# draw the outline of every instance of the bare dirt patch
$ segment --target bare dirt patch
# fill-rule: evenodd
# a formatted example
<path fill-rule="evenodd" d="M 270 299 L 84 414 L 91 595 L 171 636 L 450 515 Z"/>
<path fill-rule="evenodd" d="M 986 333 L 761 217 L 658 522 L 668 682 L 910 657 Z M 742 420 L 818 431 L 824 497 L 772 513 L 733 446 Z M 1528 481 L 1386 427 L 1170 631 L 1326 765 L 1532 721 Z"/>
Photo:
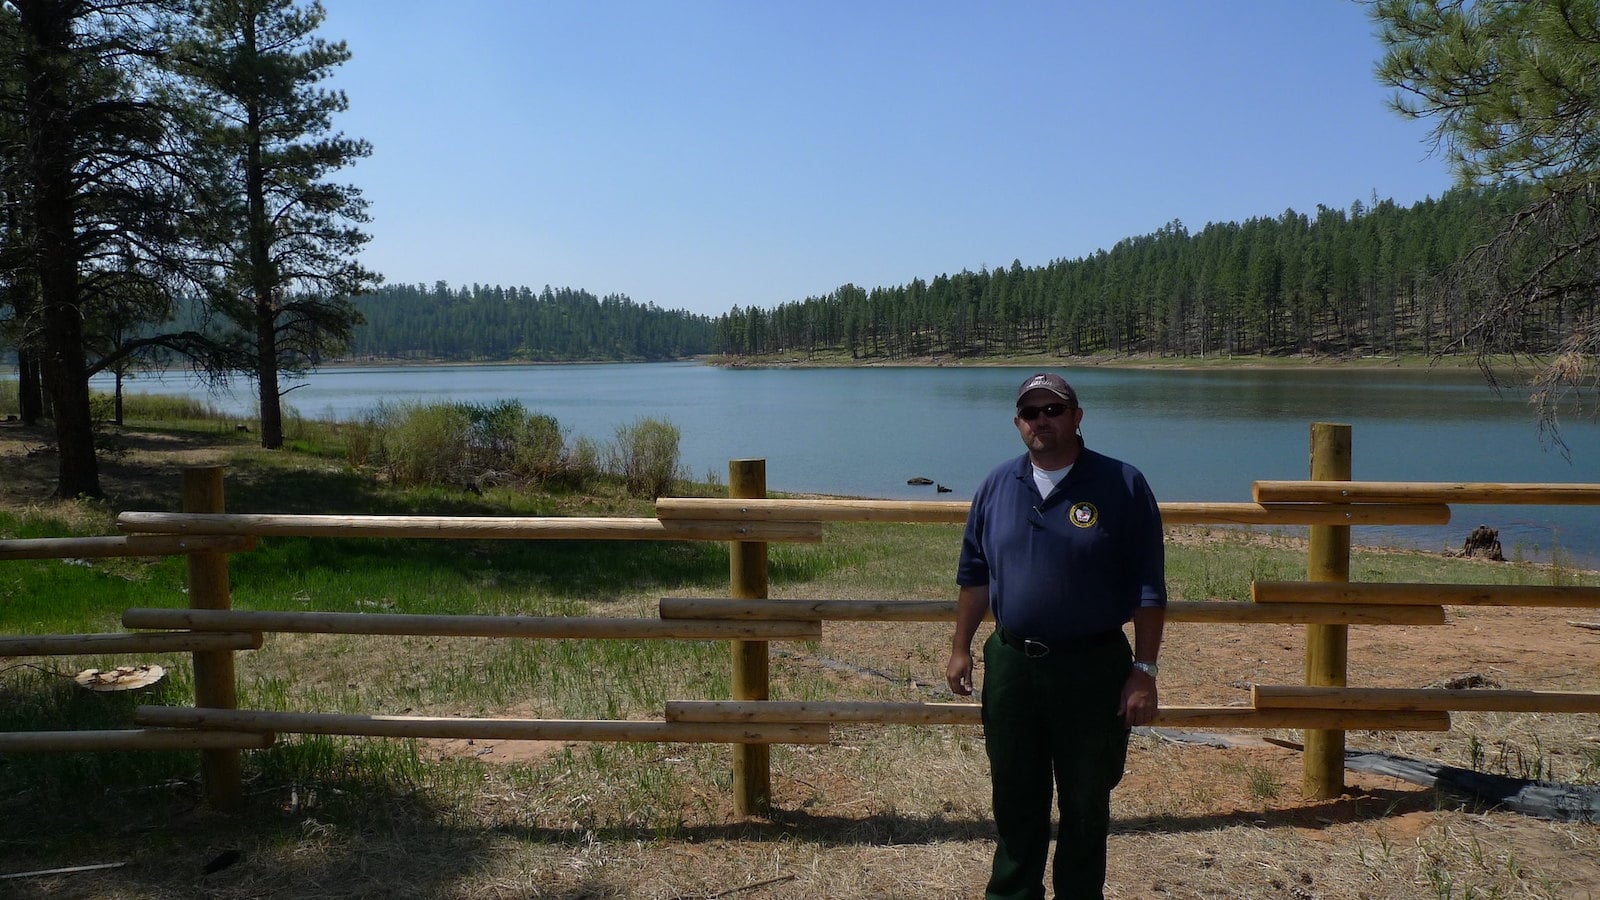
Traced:
<path fill-rule="evenodd" d="M 978 729 L 840 729 L 826 746 L 774 748 L 772 815 L 740 819 L 729 802 L 727 748 L 664 746 L 604 786 L 546 773 L 573 745 L 561 742 L 423 741 L 424 759 L 482 763 L 482 799 L 468 818 L 386 811 L 362 828 L 339 830 L 312 807 L 283 813 L 297 830 L 258 836 L 236 821 L 202 811 L 160 826 L 160 848 L 123 870 L 8 883 L 22 897 L 308 897 L 795 898 L 842 897 L 951 898 L 980 896 L 992 847 L 986 763 Z M 1229 748 L 1176 743 L 1145 732 L 1136 736 L 1123 783 L 1115 794 L 1108 897 L 1400 900 L 1419 897 L 1591 898 L 1600 894 L 1600 825 L 1544 822 L 1383 776 L 1347 772 L 1345 793 L 1332 801 L 1302 798 L 1298 732 L 1237 735 Z M 1445 627 L 1350 629 L 1352 684 L 1414 687 L 1455 682 L 1516 689 L 1600 691 L 1600 633 L 1569 623 L 1597 617 L 1572 610 L 1452 608 Z M 1449 733 L 1350 733 L 1346 745 L 1514 774 L 1532 764 L 1558 779 L 1593 778 L 1600 752 L 1600 717 L 1458 714 Z M 1246 704 L 1251 684 L 1293 684 L 1303 680 L 1303 634 L 1300 628 L 1172 624 L 1162 658 L 1162 701 L 1171 704 Z M 817 645 L 773 654 L 775 684 L 786 667 L 823 672 L 850 690 L 877 689 L 898 699 L 939 699 L 948 625 L 830 627 Z M 182 465 L 217 463 L 234 446 L 226 442 L 129 433 L 127 455 L 105 463 L 106 507 L 158 509 L 174 503 Z M 55 463 L 45 431 L 0 424 L 0 504 L 13 508 L 49 506 Z M 676 828 L 595 823 L 609 792 L 643 792 L 641 784 L 682 771 L 680 785 L 649 801 L 671 806 Z M 243 848 L 241 863 L 202 878 L 202 864 L 228 848 Z M 94 847 L 85 864 L 128 856 Z M 28 868 L 4 865 L 15 849 L 0 845 L 0 871 Z M 516 705 L 482 714 L 530 716 Z"/>
<path fill-rule="evenodd" d="M 220 436 L 178 435 L 147 431 L 122 431 L 109 435 L 107 441 L 117 452 L 101 455 L 99 462 L 101 486 L 106 503 L 120 508 L 154 509 L 150 502 L 161 502 L 163 507 L 176 503 L 183 467 L 220 463 L 227 451 L 240 445 Z M 0 506 L 14 508 L 53 504 L 58 465 L 53 431 L 47 426 L 25 426 L 15 422 L 0 422 Z"/>

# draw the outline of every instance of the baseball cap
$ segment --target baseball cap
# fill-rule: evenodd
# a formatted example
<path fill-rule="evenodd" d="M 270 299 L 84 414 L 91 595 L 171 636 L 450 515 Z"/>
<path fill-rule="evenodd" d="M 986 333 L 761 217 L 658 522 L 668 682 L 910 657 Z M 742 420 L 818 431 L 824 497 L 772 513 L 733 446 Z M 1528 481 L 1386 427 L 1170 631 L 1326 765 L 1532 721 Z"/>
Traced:
<path fill-rule="evenodd" d="M 1054 394 L 1076 407 L 1078 403 L 1074 389 L 1063 379 L 1058 375 L 1051 373 L 1038 373 L 1031 376 L 1022 383 L 1017 392 L 1017 404 L 1021 403 L 1022 397 L 1030 391 L 1042 389 Z"/>

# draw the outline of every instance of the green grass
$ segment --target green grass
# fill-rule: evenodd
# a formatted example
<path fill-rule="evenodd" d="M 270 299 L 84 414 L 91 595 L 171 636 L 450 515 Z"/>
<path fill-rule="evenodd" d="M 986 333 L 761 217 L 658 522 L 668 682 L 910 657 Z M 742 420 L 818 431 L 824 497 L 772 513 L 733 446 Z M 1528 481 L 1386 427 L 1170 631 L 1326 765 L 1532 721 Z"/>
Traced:
<path fill-rule="evenodd" d="M 493 767 L 469 757 L 440 758 L 425 742 L 284 735 L 273 748 L 245 755 L 255 828 L 263 841 L 304 848 L 313 825 L 349 835 L 398 821 L 421 820 L 466 828 L 482 821 L 565 824 L 547 840 L 625 827 L 660 836 L 676 834 L 687 819 L 711 819 L 728 791 L 728 764 L 722 748 L 619 744 L 572 745 L 515 766 Z M 324 712 L 565 718 L 658 718 L 667 699 L 729 697 L 729 663 L 726 642 L 389 638 L 334 635 L 270 635 L 262 650 L 237 655 L 240 707 Z M 360 612 L 651 616 L 660 596 L 724 596 L 729 556 L 723 543 L 272 539 L 230 559 L 233 604 L 240 609 Z M 193 753 L 103 754 L 19 754 L 0 759 L 0 848 L 27 847 L 29 859 L 66 859 L 98 840 L 97 822 L 117 820 L 124 833 L 161 834 L 165 822 L 198 801 Z M 398 490 L 352 471 L 331 450 L 338 432 L 305 427 L 306 452 L 266 453 L 241 444 L 228 461 L 227 504 L 230 511 L 442 515 L 650 515 L 650 505 L 613 486 L 583 493 L 492 490 L 481 495 L 443 487 Z M 830 524 L 821 544 L 775 544 L 769 548 L 770 596 L 877 599 L 952 598 L 959 525 Z M 71 633 L 116 630 L 126 607 L 186 607 L 183 560 L 10 561 L 0 564 L 0 632 Z M 141 658 L 167 667 L 169 679 L 137 696 L 87 694 L 68 680 L 79 668 L 110 667 L 128 659 L 57 658 L 14 662 L 0 670 L 0 730 L 130 728 L 137 703 L 191 704 L 194 689 L 187 655 Z M 1247 600 L 1251 581 L 1304 578 L 1304 551 L 1269 532 L 1216 529 L 1168 546 L 1169 581 L 1175 598 Z M 942 670 L 949 625 L 924 622 L 893 653 L 872 645 L 826 650 L 841 661 L 889 675 L 847 679 L 791 665 L 775 653 L 774 696 L 786 699 L 931 699 L 913 680 Z M 1353 580 L 1600 584 L 1595 574 L 1521 564 L 1494 565 L 1435 556 L 1358 550 L 1351 561 Z M 849 779 L 893 779 L 907 752 L 938 760 L 955 734 L 963 757 L 982 752 L 960 731 L 904 728 L 865 738 L 865 729 L 846 730 L 844 740 L 866 747 L 849 765 Z M 0 539 L 111 533 L 114 511 L 103 504 L 78 504 L 43 510 L 0 510 Z M 1546 772 L 1542 750 L 1495 745 L 1508 768 Z M 1258 801 L 1273 799 L 1281 787 L 1267 773 L 1241 772 Z M 773 771 L 801 771 L 809 749 L 777 747 Z M 1600 750 L 1568 764 L 1600 778 Z M 816 645 L 783 645 L 783 653 L 818 656 Z M 812 793 L 824 797 L 830 787 L 818 778 Z"/>

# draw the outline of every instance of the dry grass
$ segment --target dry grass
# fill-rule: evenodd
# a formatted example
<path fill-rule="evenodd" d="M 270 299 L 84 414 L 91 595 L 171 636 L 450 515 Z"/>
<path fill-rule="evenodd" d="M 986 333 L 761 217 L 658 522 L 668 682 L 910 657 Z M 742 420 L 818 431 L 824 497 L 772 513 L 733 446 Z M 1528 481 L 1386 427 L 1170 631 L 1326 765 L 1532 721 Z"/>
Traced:
<path fill-rule="evenodd" d="M 30 808 L 27 796 L 0 801 L 0 874 L 50 866 L 126 862 L 123 868 L 0 882 L 5 896 L 111 898 L 244 897 L 591 898 L 952 898 L 980 896 L 991 851 L 987 763 L 977 728 L 844 727 L 824 746 L 774 747 L 772 814 L 740 819 L 731 806 L 731 753 L 723 746 L 434 741 L 416 743 L 284 738 L 292 749 L 260 754 L 251 769 L 248 810 L 233 816 L 208 811 L 191 780 L 119 785 L 72 816 Z M 1139 734 L 1115 796 L 1109 898 L 1588 898 L 1600 893 L 1600 825 L 1556 824 L 1487 808 L 1389 778 L 1349 773 L 1347 794 L 1331 802 L 1301 799 L 1299 753 L 1264 739 L 1220 750 Z M 516 652 L 508 643 L 277 635 L 239 661 L 242 690 L 264 704 L 289 690 L 302 707 L 433 714 L 552 715 L 548 685 L 532 680 L 496 709 L 476 709 L 441 688 L 454 678 L 480 678 Z M 1455 609 L 1445 628 L 1352 629 L 1352 684 L 1419 686 L 1465 672 L 1482 673 L 1505 687 L 1600 691 L 1600 634 L 1567 626 L 1571 611 Z M 814 645 L 774 645 L 774 695 L 941 700 L 947 627 L 939 624 L 834 626 Z M 1347 744 L 1513 774 L 1532 766 L 1561 778 L 1600 781 L 1596 716 L 1457 715 L 1450 734 L 1351 733 Z M 1251 683 L 1296 683 L 1304 666 L 1299 628 L 1172 625 L 1162 662 L 1165 703 L 1242 703 Z M 889 535 L 883 556 L 838 554 L 823 568 L 774 548 L 775 596 L 860 596 L 864 585 L 897 585 L 876 595 L 921 597 L 947 594 L 948 558 L 906 555 L 911 538 Z M 649 608 L 655 596 L 644 590 L 592 604 L 598 615 Z M 666 659 L 634 677 L 686 684 L 702 677 Z M 94 838 L 58 842 L 38 822 L 92 822 Z M 237 861 L 208 874 L 204 868 L 232 850 Z M 641 706 L 622 715 L 660 715 Z"/>
<path fill-rule="evenodd" d="M 205 811 L 190 784 L 147 787 L 151 814 L 104 825 L 106 841 L 77 849 L 77 863 L 129 860 L 126 869 L 23 882 L 16 897 L 443 897 L 656 898 L 973 897 L 981 893 L 991 846 L 986 762 L 977 728 L 845 727 L 826 746 L 773 748 L 773 814 L 741 820 L 730 807 L 730 753 L 717 746 L 423 742 L 415 754 L 425 764 L 389 785 L 276 775 L 252 783 L 251 809 L 236 819 Z M 1302 801 L 1299 753 L 1265 741 L 1227 749 L 1178 744 L 1143 734 L 1135 740 L 1125 781 L 1116 794 L 1108 897 L 1239 898 L 1590 897 L 1600 880 L 1600 826 L 1550 823 L 1486 809 L 1388 778 L 1350 773 L 1348 794 L 1334 801 Z M 820 645 L 777 648 L 773 680 L 790 690 L 908 700 L 928 697 L 946 637 L 936 626 L 833 627 Z M 1450 761 L 1465 760 L 1474 741 L 1490 749 L 1484 767 L 1496 769 L 1495 748 L 1519 748 L 1567 776 L 1578 774 L 1593 739 L 1594 716 L 1459 716 L 1451 734 L 1352 733 L 1348 744 Z M 261 653 L 241 657 L 243 681 L 293 674 L 333 693 L 340 681 L 371 673 L 380 705 L 384 679 L 426 679 L 462 662 L 458 651 L 423 654 L 406 638 L 375 641 L 279 636 Z M 1254 642 L 1249 674 L 1216 663 L 1242 659 L 1240 642 L 1214 641 L 1198 627 L 1174 627 L 1163 676 L 1169 702 L 1199 702 L 1208 688 L 1226 697 L 1230 678 L 1292 679 L 1299 649 L 1289 635 Z M 0 850 L 10 872 L 31 856 L 13 823 Z M 201 866 L 228 848 L 242 851 L 238 864 L 204 876 Z M 508 717 L 538 714 L 537 702 L 491 711 Z M 1593 667 L 1572 686 L 1596 689 Z M 418 713 L 463 712 L 443 701 Z M 858 670 L 819 664 L 846 659 Z M 1533 619 L 1523 631 L 1550 627 Z"/>

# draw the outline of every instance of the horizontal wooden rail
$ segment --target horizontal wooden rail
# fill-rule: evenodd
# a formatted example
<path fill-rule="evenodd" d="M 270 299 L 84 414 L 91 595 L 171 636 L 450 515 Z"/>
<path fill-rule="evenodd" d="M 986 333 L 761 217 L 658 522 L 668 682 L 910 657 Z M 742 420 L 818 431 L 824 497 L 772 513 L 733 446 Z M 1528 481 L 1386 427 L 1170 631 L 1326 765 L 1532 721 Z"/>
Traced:
<path fill-rule="evenodd" d="M 746 522 L 587 517 L 465 517 L 191 513 L 125 512 L 116 521 L 122 531 L 146 533 L 281 536 L 536 540 L 662 540 L 747 541 L 815 543 L 823 539 L 820 524 L 813 522 Z"/>
<path fill-rule="evenodd" d="M 829 601 L 773 599 L 747 600 L 716 598 L 663 598 L 658 605 L 663 620 L 735 620 L 816 619 L 850 621 L 954 621 L 956 601 L 834 600 Z M 1257 604 L 1228 601 L 1173 601 L 1168 604 L 1166 619 L 1171 622 L 1303 624 L 1442 625 L 1446 620 L 1442 606 L 1401 607 L 1364 604 Z"/>
<path fill-rule="evenodd" d="M 1251 495 L 1257 502 L 1372 503 L 1415 503 L 1541 505 L 1600 505 L 1600 484 L 1559 483 L 1464 483 L 1326 481 L 1255 481 Z"/>
<path fill-rule="evenodd" d="M 1157 712 L 1152 725 L 1179 728 L 1265 729 L 1278 728 L 1301 729 L 1400 731 L 1448 731 L 1451 727 L 1448 713 L 1433 711 L 1382 710 L 1264 709 L 1245 707 L 1161 707 Z"/>
<path fill-rule="evenodd" d="M 257 542 L 252 535 L 134 535 L 0 540 L 0 560 L 43 559 L 76 559 L 180 555 L 193 552 L 246 552 L 254 549 Z"/>
<path fill-rule="evenodd" d="M 809 620 L 910 622 L 923 621 L 954 621 L 956 606 L 955 600 L 872 600 L 744 599 L 667 597 L 659 601 L 659 614 L 663 619 L 746 620 L 777 620 L 794 619 Z"/>
<path fill-rule="evenodd" d="M 968 501 L 861 500 L 849 499 L 780 499 L 658 498 L 655 505 L 657 514 L 662 520 L 787 521 L 851 522 L 965 523 L 970 505 Z"/>
<path fill-rule="evenodd" d="M 562 639 L 694 639 L 816 640 L 821 636 L 820 621 L 748 621 L 744 622 L 596 617 L 550 617 L 459 615 L 431 615 L 132 608 L 123 613 L 123 623 L 129 628 L 181 628 L 202 631 L 253 631 L 306 633 Z"/>
<path fill-rule="evenodd" d="M 259 649 L 263 643 L 261 633 L 236 633 L 224 631 L 201 633 L 184 632 L 149 634 L 114 634 L 44 635 L 0 637 L 0 657 L 90 655 L 121 653 L 154 653 L 243 650 Z"/>
<path fill-rule="evenodd" d="M 688 519 L 740 521 L 965 523 L 969 505 L 968 501 L 896 501 L 874 500 L 665 498 L 656 500 L 656 511 L 663 521 Z M 1267 525 L 1447 525 L 1451 516 L 1447 505 L 1387 504 L 1354 505 L 1342 500 L 1335 505 L 1323 503 L 1276 504 L 1208 502 L 1167 502 L 1160 505 L 1164 525 L 1236 524 Z"/>
<path fill-rule="evenodd" d="M 981 724 L 980 706 L 973 703 L 913 703 L 770 701 L 668 701 L 667 718 L 672 721 L 718 723 L 778 723 L 782 722 L 884 724 Z M 1153 725 L 1172 727 L 1260 729 L 1273 728 L 1336 728 L 1356 730 L 1399 730 L 1444 731 L 1449 729 L 1449 716 L 1440 712 L 1400 710 L 1260 709 L 1245 707 L 1163 707 L 1158 710 Z"/>
<path fill-rule="evenodd" d="M 1401 607 L 1366 604 L 1297 604 L 1285 603 L 1267 604 L 1227 601 L 1173 601 L 1168 604 L 1166 619 L 1171 622 L 1253 624 L 1443 625 L 1447 620 L 1442 606 Z"/>
<path fill-rule="evenodd" d="M 768 723 L 781 722 L 819 724 L 980 724 L 980 707 L 975 703 L 928 703 L 849 701 L 667 701 L 665 714 L 667 721 L 719 723 Z"/>
<path fill-rule="evenodd" d="M 143 725 L 289 733 L 333 734 L 371 737 L 702 743 L 825 743 L 829 740 L 826 726 L 778 723 L 740 724 L 618 720 L 552 720 L 366 715 L 146 706 L 135 711 L 135 721 Z"/>
<path fill-rule="evenodd" d="M 1354 688 L 1256 685 L 1253 689 L 1253 704 L 1259 708 L 1381 709 L 1386 710 L 1471 711 L 1550 713 L 1600 713 L 1600 693 L 1556 692 L 1523 690 Z"/>
<path fill-rule="evenodd" d="M 0 753 L 153 750 L 263 749 L 272 745 L 276 736 L 271 732 L 198 731 L 166 728 L 84 731 L 0 732 Z"/>
<path fill-rule="evenodd" d="M 1282 582 L 1255 582 L 1252 586 L 1253 600 L 1260 604 L 1296 603 L 1301 604 L 1355 604 L 1413 606 L 1437 605 L 1454 606 L 1490 606 L 1566 608 L 1600 608 L 1600 587 L 1529 585 L 1334 582 L 1286 581 Z"/>
<path fill-rule="evenodd" d="M 1208 525 L 1212 524 L 1263 525 L 1325 525 L 1344 526 L 1387 525 L 1442 525 L 1450 522 L 1450 508 L 1446 505 L 1372 504 L 1278 503 L 1236 503 L 1174 502 L 1159 504 L 1164 525 Z"/>

